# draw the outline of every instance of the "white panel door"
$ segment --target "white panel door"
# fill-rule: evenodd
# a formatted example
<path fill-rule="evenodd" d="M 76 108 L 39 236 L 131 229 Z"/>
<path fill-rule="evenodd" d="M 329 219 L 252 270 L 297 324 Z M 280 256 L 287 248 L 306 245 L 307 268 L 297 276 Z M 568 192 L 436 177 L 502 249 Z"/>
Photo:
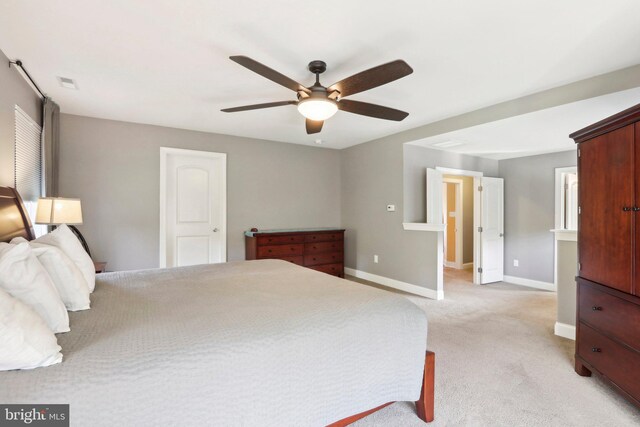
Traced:
<path fill-rule="evenodd" d="M 481 180 L 482 191 L 481 192 L 481 225 L 482 230 L 480 233 L 480 283 L 483 284 L 502 281 L 504 277 L 504 223 L 503 219 L 504 205 L 504 196 L 503 198 L 504 184 L 503 179 L 499 178 L 491 178 L 483 177 Z"/>
<path fill-rule="evenodd" d="M 161 178 L 164 182 L 161 191 L 161 198 L 164 202 L 164 212 L 161 212 L 161 231 L 165 233 L 161 238 L 161 267 L 173 267 L 222 262 L 226 261 L 226 154 L 162 148 L 161 156 Z M 164 245 L 164 255 L 162 249 Z"/>
<path fill-rule="evenodd" d="M 435 169 L 427 168 L 426 173 L 426 222 L 430 224 L 443 224 L 443 174 Z"/>

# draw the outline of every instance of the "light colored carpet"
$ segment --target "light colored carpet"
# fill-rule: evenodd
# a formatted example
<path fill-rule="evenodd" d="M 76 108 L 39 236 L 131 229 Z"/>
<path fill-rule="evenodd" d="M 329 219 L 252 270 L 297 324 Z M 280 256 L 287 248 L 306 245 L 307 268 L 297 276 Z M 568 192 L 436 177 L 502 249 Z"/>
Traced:
<path fill-rule="evenodd" d="M 446 269 L 445 274 L 445 301 L 436 301 L 401 293 L 426 311 L 429 321 L 428 348 L 436 353 L 435 420 L 430 426 L 581 426 L 640 426 L 640 411 L 617 394 L 596 377 L 580 377 L 573 370 L 574 341 L 554 336 L 553 329 L 556 310 L 556 294 L 503 283 L 479 286 L 470 283 L 470 273 Z M 426 426 L 417 417 L 412 403 L 398 402 L 353 424 L 354 427 L 377 426 Z M 353 278 L 349 278 L 358 282 L 369 283 Z"/>

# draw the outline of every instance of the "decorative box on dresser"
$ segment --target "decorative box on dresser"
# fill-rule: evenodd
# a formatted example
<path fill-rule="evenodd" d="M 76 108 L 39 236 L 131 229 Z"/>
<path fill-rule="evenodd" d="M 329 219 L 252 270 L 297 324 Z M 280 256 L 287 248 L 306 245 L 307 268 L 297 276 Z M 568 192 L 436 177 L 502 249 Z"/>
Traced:
<path fill-rule="evenodd" d="M 578 143 L 579 207 L 576 345 L 575 369 L 578 374 L 588 376 L 593 372 L 597 373 L 635 404 L 640 406 L 640 104 L 569 135 Z"/>
<path fill-rule="evenodd" d="M 344 277 L 344 229 L 326 228 L 316 229 L 274 230 L 267 230 L 254 232 L 250 231 L 245 232 L 245 260 L 266 259 L 280 259 L 319 271 L 340 277 Z"/>

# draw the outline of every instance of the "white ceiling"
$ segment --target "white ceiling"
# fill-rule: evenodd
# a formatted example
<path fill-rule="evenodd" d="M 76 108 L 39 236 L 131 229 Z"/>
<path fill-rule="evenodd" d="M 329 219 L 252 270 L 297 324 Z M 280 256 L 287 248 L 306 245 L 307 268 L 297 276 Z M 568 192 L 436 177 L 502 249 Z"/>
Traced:
<path fill-rule="evenodd" d="M 0 12 L 0 49 L 11 58 L 20 58 L 46 93 L 57 101 L 66 113 L 312 145 L 317 136 L 305 134 L 302 116 L 292 107 L 228 114 L 218 111 L 222 108 L 254 103 L 294 99 L 294 93 L 245 69 L 229 60 L 228 55 L 245 54 L 305 84 L 312 84 L 312 75 L 305 69 L 309 60 L 322 59 L 329 64 L 321 82 L 328 84 L 370 67 L 401 57 L 415 69 L 414 75 L 358 95 L 352 98 L 410 111 L 410 116 L 402 122 L 391 122 L 339 112 L 328 121 L 320 135 L 328 148 L 342 148 L 486 106 L 640 63 L 639 0 L 483 0 L 416 0 L 412 1 L 326 0 L 321 2 L 236 0 L 224 1 L 196 0 L 3 0 Z M 56 76 L 75 78 L 79 91 L 61 88 Z"/>
<path fill-rule="evenodd" d="M 640 88 L 628 90 L 555 107 L 438 135 L 409 143 L 415 145 L 498 160 L 553 152 L 573 150 L 576 148 L 573 140 L 569 138 L 569 134 L 632 106 L 640 103 Z M 461 145 L 442 148 L 432 145 L 449 142 Z"/>

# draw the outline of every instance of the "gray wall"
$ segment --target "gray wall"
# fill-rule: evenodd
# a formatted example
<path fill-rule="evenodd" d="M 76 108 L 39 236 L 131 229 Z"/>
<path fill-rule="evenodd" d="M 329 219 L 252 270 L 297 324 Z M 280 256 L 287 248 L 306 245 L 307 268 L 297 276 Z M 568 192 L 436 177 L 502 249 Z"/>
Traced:
<path fill-rule="evenodd" d="M 345 253 L 345 263 L 348 267 L 436 290 L 436 272 L 434 268 L 436 253 L 436 233 L 404 231 L 402 225 L 404 212 L 403 201 L 403 146 L 392 141 L 378 141 L 355 146 L 342 151 L 342 225 L 346 228 Z M 396 212 L 386 212 L 386 204 L 396 204 Z M 372 259 L 374 254 L 379 255 L 379 263 L 375 264 Z"/>
<path fill-rule="evenodd" d="M 42 104 L 40 98 L 21 75 L 14 66 L 8 67 L 9 60 L 0 50 L 0 186 L 14 186 L 14 150 L 15 128 L 15 105 L 17 105 L 29 115 L 37 123 L 41 124 Z"/>
<path fill-rule="evenodd" d="M 575 326 L 576 322 L 576 283 L 575 278 L 577 274 L 577 242 L 569 241 L 557 241 L 558 253 L 558 276 L 557 299 L 557 322 Z"/>
<path fill-rule="evenodd" d="M 227 153 L 228 260 L 244 260 L 243 231 L 253 227 L 266 228 L 340 226 L 340 152 L 335 150 L 137 124 L 90 118 L 63 114 L 61 118 L 60 179 L 60 195 L 66 197 L 80 197 L 83 202 L 84 225 L 80 227 L 90 245 L 95 259 L 107 261 L 109 271 L 158 267 L 159 263 L 159 148 L 164 146 Z"/>
<path fill-rule="evenodd" d="M 505 193 L 505 275 L 552 283 L 554 279 L 554 237 L 550 230 L 554 228 L 555 198 L 555 168 L 573 166 L 577 164 L 576 150 L 571 151 L 504 160 L 499 161 L 500 175 L 504 179 Z M 513 267 L 513 259 L 519 259 L 519 267 Z"/>
<path fill-rule="evenodd" d="M 489 176 L 498 174 L 498 162 L 410 145 L 399 144 L 391 137 L 342 150 L 342 224 L 347 230 L 345 262 L 348 267 L 435 290 L 437 286 L 437 233 L 404 230 L 401 222 L 425 222 L 425 168 L 438 166 L 471 170 L 480 170 Z M 396 212 L 386 212 L 386 204 L 396 204 Z M 373 255 L 379 255 L 379 263 L 373 263 Z"/>

